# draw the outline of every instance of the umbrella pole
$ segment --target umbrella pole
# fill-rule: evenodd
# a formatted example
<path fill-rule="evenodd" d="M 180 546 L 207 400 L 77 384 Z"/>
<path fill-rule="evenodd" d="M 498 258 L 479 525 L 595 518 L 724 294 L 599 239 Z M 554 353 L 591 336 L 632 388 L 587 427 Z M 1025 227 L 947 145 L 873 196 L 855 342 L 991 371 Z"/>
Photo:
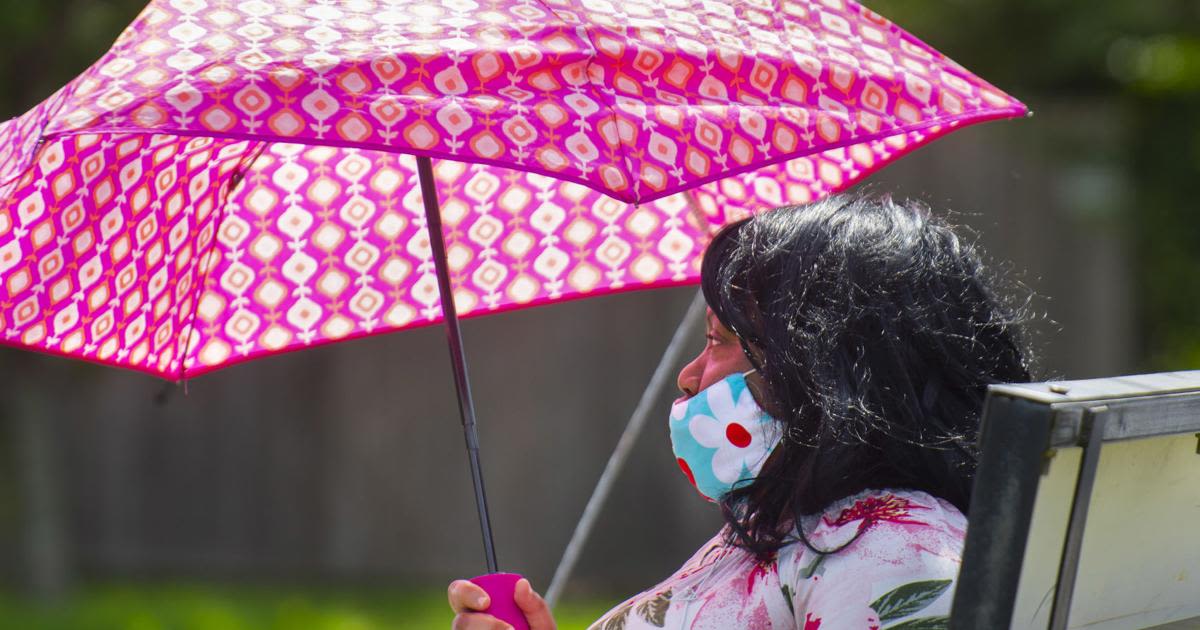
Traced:
<path fill-rule="evenodd" d="M 636 440 L 644 428 L 652 408 L 672 382 L 670 378 L 672 370 L 679 362 L 689 340 L 698 337 L 698 329 L 704 320 L 705 302 L 702 293 L 698 291 L 673 336 L 626 426 L 590 498 L 566 548 L 546 593 L 545 599 L 551 608 L 555 606 L 614 484 L 625 464 Z"/>
<path fill-rule="evenodd" d="M 431 159 L 427 157 L 416 157 L 417 168 L 437 276 L 442 310 L 446 329 L 460 412 L 482 533 L 488 573 L 498 572 L 494 543 L 479 457 L 479 447 L 474 410 L 460 328 L 452 292 Z"/>

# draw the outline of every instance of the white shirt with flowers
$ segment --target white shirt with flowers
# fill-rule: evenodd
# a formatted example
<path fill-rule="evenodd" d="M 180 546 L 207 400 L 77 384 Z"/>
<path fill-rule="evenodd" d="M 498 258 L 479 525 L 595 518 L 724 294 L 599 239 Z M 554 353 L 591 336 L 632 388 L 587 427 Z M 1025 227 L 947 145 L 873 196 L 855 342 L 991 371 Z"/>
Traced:
<path fill-rule="evenodd" d="M 592 625 L 590 630 L 634 630 L 657 629 L 684 630 L 926 630 L 946 627 L 966 529 L 966 518 L 952 505 L 921 491 L 867 491 L 834 503 L 823 513 L 804 522 L 809 541 L 817 549 L 833 549 L 858 536 L 847 548 L 832 554 L 820 555 L 800 542 L 782 548 L 771 561 L 758 563 L 752 554 L 724 543 L 721 533 L 704 545 L 683 567 L 661 584 L 622 603 Z"/>

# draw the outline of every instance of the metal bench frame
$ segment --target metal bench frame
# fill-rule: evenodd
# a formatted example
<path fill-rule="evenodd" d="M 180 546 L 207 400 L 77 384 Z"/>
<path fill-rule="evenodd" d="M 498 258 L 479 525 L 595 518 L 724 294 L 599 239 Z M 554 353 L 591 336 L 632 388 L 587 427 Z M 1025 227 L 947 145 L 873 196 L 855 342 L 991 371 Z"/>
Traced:
<path fill-rule="evenodd" d="M 1050 614 L 1050 630 L 1066 629 L 1101 447 L 1105 442 L 1200 432 L 1200 370 L 1077 381 L 991 386 L 985 406 L 980 435 L 981 458 L 974 486 L 961 572 L 954 597 L 950 628 L 965 630 L 1010 628 L 1039 481 L 1056 448 L 1081 446 L 1083 450 Z"/>

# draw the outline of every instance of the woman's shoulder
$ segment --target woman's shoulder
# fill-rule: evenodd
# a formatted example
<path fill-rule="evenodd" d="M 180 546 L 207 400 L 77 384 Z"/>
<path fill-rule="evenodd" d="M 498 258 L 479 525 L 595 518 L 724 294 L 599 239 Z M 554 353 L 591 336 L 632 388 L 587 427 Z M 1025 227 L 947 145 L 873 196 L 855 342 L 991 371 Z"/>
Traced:
<path fill-rule="evenodd" d="M 804 520 L 805 532 L 811 543 L 818 548 L 830 548 L 865 543 L 880 542 L 894 538 L 944 538 L 947 542 L 961 546 L 966 527 L 966 518 L 953 504 L 922 491 L 894 489 L 864 491 L 834 502 L 819 514 Z"/>
<path fill-rule="evenodd" d="M 921 491 L 887 489 L 865 491 L 834 502 L 819 514 L 806 517 L 798 531 L 799 540 L 781 550 L 781 556 L 804 558 L 824 557 L 825 561 L 850 566 L 861 564 L 869 565 L 954 564 L 956 568 L 961 561 L 961 552 L 967 524 L 966 518 L 953 504 Z"/>
<path fill-rule="evenodd" d="M 868 628 L 902 620 L 925 619 L 935 627 L 948 615 L 954 582 L 957 578 L 967 518 L 952 504 L 923 492 L 904 490 L 870 490 L 835 502 L 820 514 L 804 519 L 802 540 L 780 550 L 779 563 L 781 581 L 787 584 L 800 627 Z"/>

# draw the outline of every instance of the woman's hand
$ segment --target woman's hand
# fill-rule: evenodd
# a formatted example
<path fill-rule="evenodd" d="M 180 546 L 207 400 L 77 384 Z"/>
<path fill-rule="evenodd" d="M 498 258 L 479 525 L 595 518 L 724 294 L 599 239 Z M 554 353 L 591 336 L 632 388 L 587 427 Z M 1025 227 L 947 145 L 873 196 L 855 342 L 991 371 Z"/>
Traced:
<path fill-rule="evenodd" d="M 450 606 L 456 614 L 452 626 L 453 630 L 511 630 L 511 626 L 485 613 L 479 612 L 490 606 L 490 599 L 485 591 L 474 583 L 464 580 L 456 580 L 448 586 L 448 598 Z M 524 614 L 530 626 L 530 630 L 556 630 L 556 624 L 546 603 L 532 588 L 527 579 L 521 579 L 515 584 L 514 601 Z"/>

